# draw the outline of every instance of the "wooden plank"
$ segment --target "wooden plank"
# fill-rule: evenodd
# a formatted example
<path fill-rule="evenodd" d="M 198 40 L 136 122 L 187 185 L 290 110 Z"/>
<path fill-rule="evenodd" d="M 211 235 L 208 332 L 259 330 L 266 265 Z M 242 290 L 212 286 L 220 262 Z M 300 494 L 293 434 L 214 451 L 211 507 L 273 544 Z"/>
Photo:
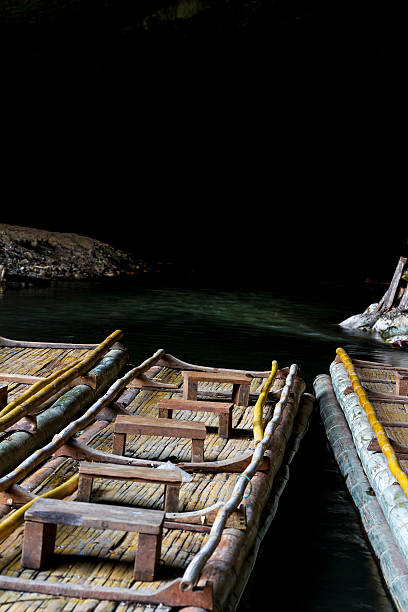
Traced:
<path fill-rule="evenodd" d="M 87 462 L 81 462 L 79 466 L 79 473 L 92 475 L 93 477 L 110 478 L 121 480 L 145 482 L 164 484 L 170 483 L 175 484 L 181 484 L 182 479 L 180 470 L 168 470 L 134 466 L 103 463 Z"/>
<path fill-rule="evenodd" d="M 129 508 L 104 504 L 96 504 L 84 502 L 59 500 L 46 498 L 38 498 L 25 514 L 26 520 L 49 523 L 48 522 L 74 526 L 90 527 L 96 529 L 109 529 L 139 532 L 141 529 L 144 533 L 159 534 L 165 515 L 164 511 Z"/>
<path fill-rule="evenodd" d="M 160 400 L 157 404 L 158 409 L 165 408 L 168 410 L 183 410 L 199 412 L 200 411 L 212 413 L 228 413 L 233 408 L 234 404 L 230 402 L 196 401 L 171 398 L 172 399 Z"/>
<path fill-rule="evenodd" d="M 161 532 L 159 536 L 146 533 L 140 533 L 136 550 L 133 576 L 134 580 L 141 581 L 153 581 L 154 579 L 155 571 L 160 559 L 161 543 Z"/>
<path fill-rule="evenodd" d="M 114 426 L 115 433 L 123 434 L 125 433 L 135 435 L 154 435 L 172 437 L 190 438 L 197 439 L 205 439 L 206 435 L 206 428 L 203 423 L 182 421 L 174 421 L 171 419 L 159 419 L 152 417 L 144 417 L 129 415 L 119 415 L 116 420 Z"/>
<path fill-rule="evenodd" d="M 248 405 L 251 380 L 249 377 L 209 372 L 183 371 L 183 400 L 196 400 L 198 391 L 198 382 L 207 382 L 232 383 L 233 387 L 232 392 L 232 400 L 234 404 L 241 405 Z"/>
<path fill-rule="evenodd" d="M 201 411 L 219 414 L 219 427 L 218 432 L 220 437 L 226 439 L 230 438 L 232 431 L 232 412 L 234 405 L 233 403 L 209 402 L 204 402 L 188 400 L 171 399 L 169 400 L 163 400 L 157 403 L 159 410 L 159 418 L 171 418 L 172 415 L 171 410 L 183 410 L 199 412 Z"/>
<path fill-rule="evenodd" d="M 137 531 L 139 535 L 135 557 L 133 576 L 134 580 L 152 581 L 160 558 L 164 512 L 152 511 L 144 511 L 136 518 L 129 513 L 129 507 L 119 516 L 115 507 L 105 506 L 103 510 L 103 519 L 99 519 L 99 528 L 95 524 L 95 518 L 100 511 L 98 505 L 75 502 L 55 502 L 55 500 L 41 498 L 40 502 L 50 502 L 41 508 L 41 503 L 34 509 L 35 504 L 31 507 L 29 516 L 26 515 L 22 561 L 22 566 L 34 569 L 41 569 L 48 556 L 53 552 L 55 546 L 56 524 L 72 524 L 72 514 L 78 526 L 78 517 L 81 521 L 80 526 L 124 531 Z M 92 516 L 90 521 L 90 512 Z"/>
<path fill-rule="evenodd" d="M 251 380 L 249 377 L 243 376 L 236 374 L 231 374 L 215 372 L 186 371 L 185 371 L 183 371 L 183 377 L 186 377 L 188 380 L 204 382 L 215 382 L 237 384 L 251 385 Z"/>

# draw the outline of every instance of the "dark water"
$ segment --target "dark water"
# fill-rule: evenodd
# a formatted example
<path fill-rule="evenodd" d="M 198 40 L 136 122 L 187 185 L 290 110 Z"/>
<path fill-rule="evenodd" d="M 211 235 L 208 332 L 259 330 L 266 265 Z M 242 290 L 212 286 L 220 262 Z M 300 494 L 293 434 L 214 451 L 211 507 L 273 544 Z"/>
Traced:
<path fill-rule="evenodd" d="M 15 339 L 79 342 L 99 342 L 115 329 L 122 329 L 133 363 L 137 364 L 159 348 L 192 363 L 241 368 L 267 369 L 275 358 L 281 366 L 299 363 L 309 392 L 313 392 L 313 381 L 317 374 L 327 373 L 337 346 L 342 346 L 351 356 L 408 365 L 408 354 L 382 345 L 374 339 L 341 330 L 336 324 L 380 298 L 385 287 L 320 283 L 311 288 L 278 286 L 273 289 L 241 289 L 227 290 L 209 286 L 166 286 L 151 282 L 141 285 L 114 281 L 110 283 L 94 283 L 80 282 L 6 290 L 0 297 L 1 335 Z M 385 592 L 375 563 L 360 527 L 359 521 L 326 443 L 324 433 L 317 417 L 293 464 L 290 481 L 281 498 L 278 514 L 264 542 L 263 549 L 240 606 L 240 612 L 259 609 L 272 610 L 278 605 L 290 610 L 310 610 L 391 612 L 393 606 Z"/>

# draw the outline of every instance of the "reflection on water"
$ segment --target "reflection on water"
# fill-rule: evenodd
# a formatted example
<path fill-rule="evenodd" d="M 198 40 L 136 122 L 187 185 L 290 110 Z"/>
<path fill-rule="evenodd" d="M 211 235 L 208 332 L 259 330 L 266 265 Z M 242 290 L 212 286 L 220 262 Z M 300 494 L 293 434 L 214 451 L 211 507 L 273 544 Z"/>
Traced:
<path fill-rule="evenodd" d="M 315 287 L 312 294 L 301 287 L 271 291 L 228 291 L 210 287 L 206 288 L 151 286 L 138 286 L 134 283 L 95 283 L 77 282 L 5 291 L 0 297 L 1 326 L 0 335 L 16 339 L 85 342 L 99 342 L 115 329 L 123 329 L 132 362 L 138 364 L 160 347 L 187 362 L 237 368 L 267 369 L 275 358 L 281 367 L 298 362 L 310 393 L 316 375 L 328 372 L 337 346 L 342 346 L 353 357 L 408 366 L 408 354 L 384 345 L 373 337 L 349 332 L 337 326 L 338 322 L 364 309 L 368 301 L 365 287 L 348 292 L 333 284 Z M 320 422 L 316 419 L 294 462 L 291 479 L 281 499 L 278 514 L 266 538 L 263 550 L 240 606 L 240 612 L 247 612 L 259 608 L 265 609 L 265 588 L 273 575 L 273 596 L 267 587 L 271 610 L 286 589 L 284 606 L 292 610 L 360 610 L 390 612 L 393 607 L 384 591 L 378 572 L 341 478 L 330 453 Z"/>

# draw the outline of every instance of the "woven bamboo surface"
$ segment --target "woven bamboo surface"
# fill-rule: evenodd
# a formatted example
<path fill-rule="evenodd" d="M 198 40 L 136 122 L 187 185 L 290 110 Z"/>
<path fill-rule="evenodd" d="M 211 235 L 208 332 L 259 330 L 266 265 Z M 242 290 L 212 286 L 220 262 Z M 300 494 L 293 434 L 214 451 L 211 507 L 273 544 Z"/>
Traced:
<path fill-rule="evenodd" d="M 355 366 L 356 371 L 365 389 L 369 392 L 395 394 L 396 388 L 395 371 L 389 369 L 362 367 Z M 377 417 L 380 422 L 394 421 L 395 422 L 408 422 L 408 397 L 406 403 L 402 402 L 393 402 L 392 399 L 382 400 L 376 400 L 375 396 L 370 396 L 370 401 L 375 410 Z M 408 427 L 385 427 L 387 437 L 402 445 L 408 446 Z M 400 460 L 401 466 L 408 475 L 408 460 Z"/>
<path fill-rule="evenodd" d="M 203 533 L 164 529 L 158 580 L 151 582 L 135 582 L 132 578 L 135 545 L 138 538 L 136 534 L 59 526 L 52 568 L 41 572 L 21 568 L 21 552 L 23 525 L 0 544 L 0 574 L 32 579 L 74 582 L 108 586 L 154 590 L 183 574 L 185 568 L 206 540 L 207 534 Z M 204 461 L 214 461 L 233 457 L 254 446 L 252 431 L 253 407 L 234 407 L 233 421 L 234 435 L 228 441 L 217 436 L 218 417 L 212 414 L 175 411 L 172 417 L 204 422 L 209 428 L 204 447 Z M 0 591 L 0 612 L 41 610 L 88 611 L 107 612 L 112 610 L 167 611 L 168 607 L 137 604 L 128 605 L 105 601 L 56 598 L 47 595 Z M 164 486 L 95 479 L 92 501 L 156 509 L 163 509 Z M 179 512 L 198 510 L 229 498 L 235 484 L 236 474 L 193 474 L 191 482 L 186 482 L 181 485 Z M 126 455 L 158 460 L 191 461 L 191 440 L 140 435 L 127 437 Z M 129 413 L 147 416 L 158 416 L 157 401 L 164 398 L 181 397 L 181 393 L 141 391 L 128 407 Z M 40 494 L 52 489 L 75 473 L 77 464 L 73 459 L 51 459 L 47 464 L 57 466 L 33 492 Z M 53 349 L 44 354 L 40 352 L 36 363 L 29 372 L 43 375 L 53 367 L 60 367 L 68 360 L 78 358 L 79 351 L 63 352 Z M 112 451 L 112 424 L 107 424 L 87 443 L 92 447 L 108 452 Z M 182 387 L 181 373 L 163 367 L 156 375 L 157 380 L 175 383 Z M 233 386 L 202 382 L 199 386 L 199 394 L 209 390 L 229 390 Z M 262 379 L 253 379 L 250 392 L 258 392 L 262 385 Z M 283 386 L 284 380 L 276 379 L 271 391 L 277 391 Z M 273 406 L 270 402 L 264 411 L 266 418 L 272 415 Z M 15 352 L 11 357 L 18 368 Z M 68 499 L 75 499 L 75 494 Z"/>
<path fill-rule="evenodd" d="M 89 352 L 89 350 L 85 349 L 43 348 L 0 347 L 0 374 L 14 374 L 45 377 L 75 361 Z M 8 401 L 11 401 L 31 385 L 11 382 L 6 383 L 8 387 Z"/>
<path fill-rule="evenodd" d="M 363 367 L 356 366 L 355 368 L 362 384 L 367 390 L 375 392 L 386 393 L 395 393 L 395 371 L 387 369 Z"/>

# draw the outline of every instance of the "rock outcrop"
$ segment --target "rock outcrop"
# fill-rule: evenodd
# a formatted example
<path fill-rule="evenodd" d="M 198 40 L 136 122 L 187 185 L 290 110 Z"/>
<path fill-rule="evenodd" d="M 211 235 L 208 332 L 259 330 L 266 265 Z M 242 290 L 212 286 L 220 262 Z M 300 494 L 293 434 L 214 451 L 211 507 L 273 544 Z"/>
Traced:
<path fill-rule="evenodd" d="M 143 262 L 134 259 L 131 255 L 92 238 L 71 233 L 62 233 L 4 224 L 0 224 L 0 266 L 5 272 L 5 278 L 18 279 L 54 280 L 63 279 L 85 279 L 101 277 L 113 277 L 125 274 L 135 274 L 143 269 Z"/>

